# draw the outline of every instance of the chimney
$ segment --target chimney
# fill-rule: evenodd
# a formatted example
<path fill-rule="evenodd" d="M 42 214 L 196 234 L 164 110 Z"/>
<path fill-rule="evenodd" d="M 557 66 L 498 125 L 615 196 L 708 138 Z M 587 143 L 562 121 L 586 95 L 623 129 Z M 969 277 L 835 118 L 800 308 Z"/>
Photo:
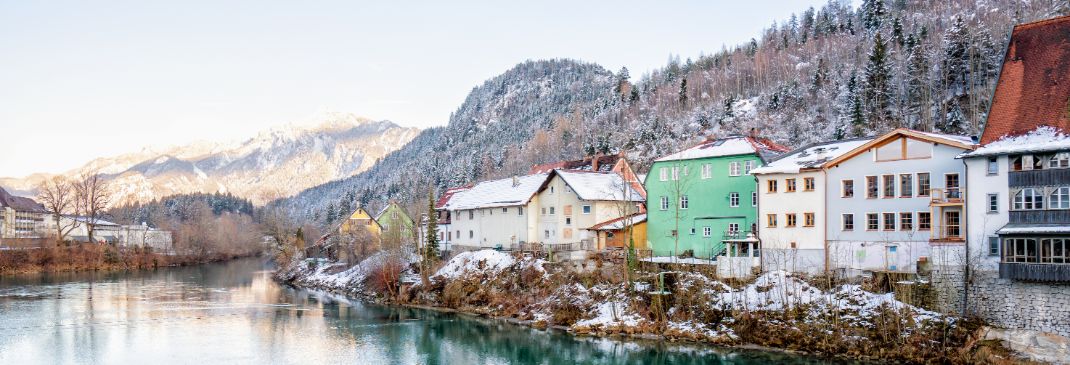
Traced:
<path fill-rule="evenodd" d="M 756 128 L 750 128 L 749 132 L 749 136 L 752 138 L 757 139 L 758 137 L 758 128 L 754 127 Z"/>
<path fill-rule="evenodd" d="M 593 157 L 591 163 L 592 167 L 592 171 L 598 172 L 598 164 L 601 153 L 596 153 Z"/>
<path fill-rule="evenodd" d="M 512 181 L 512 187 L 516 187 L 520 185 L 519 178 L 517 175 L 514 175 Z"/>

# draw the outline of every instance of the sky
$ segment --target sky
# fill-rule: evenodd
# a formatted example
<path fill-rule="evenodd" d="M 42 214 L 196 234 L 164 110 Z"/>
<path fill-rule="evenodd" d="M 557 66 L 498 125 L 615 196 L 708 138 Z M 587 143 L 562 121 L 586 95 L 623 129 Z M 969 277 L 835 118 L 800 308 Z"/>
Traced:
<path fill-rule="evenodd" d="M 0 177 L 16 177 L 39 172 L 57 173 L 75 168 L 92 159 L 137 151 L 149 146 L 164 147 L 199 141 L 229 141 L 247 139 L 270 127 L 306 120 L 321 110 L 344 112 L 419 128 L 443 125 L 472 88 L 528 59 L 570 58 L 600 64 L 613 72 L 628 66 L 633 79 L 666 63 L 671 55 L 693 58 L 758 37 L 762 29 L 826 0 L 671 1 L 653 2 L 629 1 L 336 1 L 32 1 L 0 0 L 0 145 Z"/>

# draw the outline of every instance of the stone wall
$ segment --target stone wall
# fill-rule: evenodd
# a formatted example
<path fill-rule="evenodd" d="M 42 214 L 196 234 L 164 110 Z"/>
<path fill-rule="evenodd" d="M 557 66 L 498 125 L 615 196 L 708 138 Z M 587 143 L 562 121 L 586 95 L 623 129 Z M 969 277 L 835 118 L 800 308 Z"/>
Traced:
<path fill-rule="evenodd" d="M 973 275 L 968 297 L 968 314 L 978 316 L 993 326 L 1010 329 L 1020 329 L 1053 333 L 1070 338 L 1070 284 L 1036 283 L 1000 279 L 995 271 L 975 271 Z M 951 313 L 961 313 L 962 307 L 963 274 L 961 267 L 942 267 L 933 269 L 932 280 L 935 291 L 937 309 Z"/>

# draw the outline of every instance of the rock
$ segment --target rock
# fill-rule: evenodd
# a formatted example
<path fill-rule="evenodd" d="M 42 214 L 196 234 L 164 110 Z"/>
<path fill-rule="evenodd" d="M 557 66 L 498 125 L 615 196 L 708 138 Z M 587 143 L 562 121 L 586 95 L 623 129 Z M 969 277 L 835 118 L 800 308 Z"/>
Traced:
<path fill-rule="evenodd" d="M 1070 338 L 1051 333 L 1025 330 L 1014 330 L 994 328 L 986 328 L 985 340 L 999 340 L 1006 347 L 1012 351 L 1030 360 L 1058 364 L 1070 364 Z"/>

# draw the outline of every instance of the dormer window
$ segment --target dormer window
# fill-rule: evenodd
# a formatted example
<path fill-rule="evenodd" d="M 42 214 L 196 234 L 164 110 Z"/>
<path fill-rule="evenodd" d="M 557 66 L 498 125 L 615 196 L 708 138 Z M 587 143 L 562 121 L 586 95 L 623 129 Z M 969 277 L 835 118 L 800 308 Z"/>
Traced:
<path fill-rule="evenodd" d="M 1048 164 L 1048 168 L 1066 168 L 1070 167 L 1070 152 L 1062 152 L 1055 155 L 1049 159 Z"/>
<path fill-rule="evenodd" d="M 901 137 L 876 148 L 876 152 L 875 161 L 892 161 L 910 159 L 922 159 L 932 157 L 932 147 L 931 143 L 909 138 Z"/>

